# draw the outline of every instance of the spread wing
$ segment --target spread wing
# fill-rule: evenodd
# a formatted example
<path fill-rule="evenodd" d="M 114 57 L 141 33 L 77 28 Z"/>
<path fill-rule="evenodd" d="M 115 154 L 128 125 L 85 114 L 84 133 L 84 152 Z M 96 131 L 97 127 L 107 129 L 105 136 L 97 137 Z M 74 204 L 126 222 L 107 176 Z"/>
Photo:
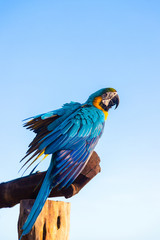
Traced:
<path fill-rule="evenodd" d="M 23 121 L 28 121 L 23 126 L 27 128 L 37 134 L 36 135 L 32 142 L 29 145 L 29 147 L 26 153 L 26 155 L 20 160 L 22 161 L 29 156 L 30 156 L 28 160 L 24 163 L 20 170 L 28 163 L 32 160 L 34 161 L 30 163 L 30 164 L 25 171 L 40 157 L 44 154 L 44 150 L 40 150 L 39 148 L 39 144 L 41 140 L 51 132 L 58 126 L 69 116 L 73 113 L 79 108 L 80 108 L 81 104 L 76 102 L 72 102 L 68 104 L 65 104 L 62 108 L 42 114 L 26 119 Z M 36 168 L 38 163 L 32 171 Z M 47 156 L 46 154 L 44 158 Z"/>
<path fill-rule="evenodd" d="M 34 149 L 39 155 L 43 153 L 47 155 L 49 154 L 53 154 L 52 159 L 54 162 L 54 167 L 51 175 L 53 179 L 53 187 L 59 185 L 59 188 L 66 187 L 70 185 L 82 170 L 87 162 L 88 159 L 99 139 L 102 133 L 104 125 L 104 113 L 94 107 L 82 107 L 74 112 L 64 120 L 55 128 L 49 131 L 48 130 L 44 130 L 43 137 L 36 136 L 31 145 L 30 151 Z M 58 116 L 52 116 L 52 121 L 58 121 Z M 47 122 L 47 126 L 51 125 L 52 123 Z M 35 131 L 39 130 L 35 130 L 35 124 L 32 128 L 34 127 Z M 51 121 L 49 119 L 46 121 Z M 44 125 L 43 129 L 45 129 Z M 31 160 L 29 159 L 27 162 Z"/>

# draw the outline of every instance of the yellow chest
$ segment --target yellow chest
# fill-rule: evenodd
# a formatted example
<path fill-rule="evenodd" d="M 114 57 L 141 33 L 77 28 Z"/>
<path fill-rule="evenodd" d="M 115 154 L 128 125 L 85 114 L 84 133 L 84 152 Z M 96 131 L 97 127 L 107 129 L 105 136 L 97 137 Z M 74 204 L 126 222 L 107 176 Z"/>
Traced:
<path fill-rule="evenodd" d="M 105 116 L 105 120 L 106 120 L 108 116 L 108 112 L 103 109 L 100 105 L 101 100 L 102 102 L 102 97 L 100 96 L 98 97 L 96 97 L 93 102 L 93 105 L 97 108 L 103 111 L 103 112 Z"/>

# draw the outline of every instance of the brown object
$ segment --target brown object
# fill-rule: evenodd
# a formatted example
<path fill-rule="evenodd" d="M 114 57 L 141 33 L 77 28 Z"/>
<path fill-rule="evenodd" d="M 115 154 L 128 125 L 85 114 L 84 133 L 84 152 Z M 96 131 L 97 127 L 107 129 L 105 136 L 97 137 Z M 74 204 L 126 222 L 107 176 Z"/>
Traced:
<path fill-rule="evenodd" d="M 47 200 L 31 231 L 26 235 L 22 237 L 22 240 L 69 240 L 70 218 L 70 203 Z M 26 220 L 26 219 L 29 214 L 34 203 L 34 200 L 30 199 L 28 200 L 24 200 L 20 201 L 20 212 L 18 224 L 18 231 L 19 239 L 23 231 L 21 229 Z"/>
<path fill-rule="evenodd" d="M 5 183 L 1 183 L 0 186 L 0 208 L 7 207 L 11 207 L 17 204 L 23 199 L 35 199 L 38 193 L 46 172 L 41 172 L 35 174 L 13 180 Z M 67 198 L 71 197 L 76 194 L 95 176 L 100 172 L 100 165 L 99 167 L 100 159 L 95 151 L 93 152 L 87 164 L 79 176 L 78 176 L 70 187 L 66 189 L 62 189 L 61 191 L 58 191 L 57 188 L 53 188 L 51 192 L 50 197 L 58 197 L 63 196 Z"/>

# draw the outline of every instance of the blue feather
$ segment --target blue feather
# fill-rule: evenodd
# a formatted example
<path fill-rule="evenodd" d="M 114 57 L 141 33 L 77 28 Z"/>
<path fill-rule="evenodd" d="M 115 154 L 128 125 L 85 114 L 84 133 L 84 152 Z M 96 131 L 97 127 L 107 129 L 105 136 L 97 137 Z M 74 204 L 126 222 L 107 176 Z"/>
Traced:
<path fill-rule="evenodd" d="M 80 123 L 78 121 L 73 123 L 75 124 L 72 126 L 72 127 L 68 132 L 68 136 L 72 138 L 76 136 L 77 132 L 78 132 L 80 127 Z"/>
<path fill-rule="evenodd" d="M 66 157 L 61 159 L 62 160 L 57 161 L 57 158 L 56 161 L 56 169 L 58 169 L 62 166 L 64 166 L 64 162 L 65 163 L 70 160 L 71 160 L 70 154 L 69 153 Z"/>
<path fill-rule="evenodd" d="M 45 137 L 41 138 L 40 142 L 45 142 L 43 141 L 50 137 L 53 136 L 54 136 L 55 139 L 61 135 L 61 131 L 56 129 L 55 130 L 47 134 Z"/>
<path fill-rule="evenodd" d="M 103 132 L 104 124 L 104 112 L 92 105 L 95 97 L 100 96 L 100 94 L 104 94 L 106 89 L 102 89 L 89 97 L 85 104 L 75 103 L 66 104 L 60 109 L 41 114 L 33 117 L 34 120 L 27 123 L 27 126 L 37 133 L 36 139 L 32 142 L 28 153 L 35 151 L 45 151 L 45 154 L 52 154 L 52 159 L 41 188 L 26 222 L 23 227 L 23 232 L 21 237 L 30 231 L 44 204 L 52 188 L 57 186 L 60 189 L 69 187 L 77 177 L 83 169 Z M 59 116 L 52 121 L 51 116 Z M 42 124 L 44 119 L 45 125 Z"/>
<path fill-rule="evenodd" d="M 81 166 L 84 165 L 86 159 L 87 159 L 89 155 L 90 154 L 86 152 L 76 161 L 77 162 L 71 165 L 71 166 L 67 168 L 65 172 L 62 172 L 59 176 L 57 180 L 56 178 L 57 183 L 60 184 L 58 188 L 59 188 L 59 190 L 67 185 L 67 184 L 71 179 L 72 175 L 75 171 L 75 174 L 78 170 L 80 165 Z M 63 183 L 63 184 L 61 183 L 62 181 Z"/>
<path fill-rule="evenodd" d="M 65 157 L 71 153 L 71 150 L 61 150 L 57 152 L 56 159 L 57 165 L 58 163 L 58 162 L 65 158 Z"/>
<path fill-rule="evenodd" d="M 39 147 L 40 150 L 42 150 L 48 146 L 50 144 L 54 142 L 61 137 L 61 132 L 59 131 L 54 133 L 53 133 L 47 137 L 44 138 L 40 141 L 42 142 Z"/>
<path fill-rule="evenodd" d="M 70 175 L 72 176 L 68 176 L 66 180 L 65 187 L 66 188 L 68 188 L 74 181 L 78 176 L 79 174 L 83 169 L 87 163 L 87 158 L 85 163 L 78 166 L 76 170 L 73 170 L 72 174 Z M 61 188 L 64 187 L 60 185 Z M 89 155 L 88 158 L 89 160 Z"/>
<path fill-rule="evenodd" d="M 57 115 L 53 112 L 55 111 L 51 111 L 49 112 L 48 112 L 42 115 L 41 118 L 41 119 L 45 119 L 53 116 L 53 115 Z"/>
<path fill-rule="evenodd" d="M 70 186 L 73 182 L 79 173 L 82 168 L 84 167 L 84 163 L 79 163 L 78 167 L 75 168 L 77 169 L 73 168 L 72 169 L 68 175 L 60 184 L 58 188 L 60 189 L 58 190 L 60 190 L 65 187 L 66 188 Z"/>
<path fill-rule="evenodd" d="M 54 177 L 60 173 L 62 173 L 67 169 L 70 164 L 72 160 L 69 156 L 69 158 L 67 158 L 64 160 L 62 165 L 58 168 L 58 167 L 57 165 L 52 174 L 52 177 Z M 56 181 L 55 180 L 56 184 L 56 185 L 53 186 L 59 185 L 58 184 L 57 179 L 55 179 Z"/>
<path fill-rule="evenodd" d="M 40 190 L 35 201 L 30 213 L 28 217 L 26 222 L 25 223 L 22 228 L 23 230 L 23 232 L 20 238 L 20 240 L 21 240 L 22 236 L 29 233 L 43 207 L 47 198 L 49 195 L 52 188 L 51 187 L 52 179 L 51 174 L 54 167 L 54 161 L 51 161 L 50 167 L 49 168 L 47 172 L 44 180 Z"/>
<path fill-rule="evenodd" d="M 60 109 L 54 112 L 58 115 L 62 117 L 57 119 L 54 122 L 48 125 L 48 130 L 51 131 L 55 129 L 59 124 L 60 127 L 61 123 L 66 123 L 64 122 L 68 121 L 68 117 L 70 118 L 74 116 L 76 114 L 75 111 L 81 107 L 81 104 L 80 103 L 76 103 L 72 102 L 71 104 L 65 104 L 62 109 Z"/>
<path fill-rule="evenodd" d="M 68 138 L 67 139 L 67 135 L 63 135 L 61 136 L 57 139 L 55 139 L 57 140 L 51 143 L 47 146 L 46 145 L 45 154 L 51 154 L 56 151 L 60 149 L 58 148 L 65 146 Z"/>
<path fill-rule="evenodd" d="M 67 133 L 72 126 L 73 126 L 73 122 L 71 121 L 69 122 L 65 125 L 66 124 L 62 124 L 61 128 L 63 132 L 63 134 Z"/>

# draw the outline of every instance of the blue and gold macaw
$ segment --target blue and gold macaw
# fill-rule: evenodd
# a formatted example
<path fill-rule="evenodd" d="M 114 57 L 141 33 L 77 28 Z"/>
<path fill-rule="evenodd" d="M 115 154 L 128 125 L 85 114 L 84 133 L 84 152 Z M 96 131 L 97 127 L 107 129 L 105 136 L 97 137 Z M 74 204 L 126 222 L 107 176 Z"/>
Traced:
<path fill-rule="evenodd" d="M 60 109 L 35 116 L 23 125 L 37 134 L 30 144 L 27 152 L 25 158 L 32 154 L 32 155 L 23 166 L 30 162 L 31 159 L 35 159 L 29 164 L 29 168 L 41 155 L 47 156 L 50 154 L 52 155 L 50 165 L 31 211 L 25 223 L 22 228 L 23 232 L 20 239 L 30 231 L 43 207 L 47 198 L 49 195 L 53 187 L 58 187 L 59 190 L 70 186 L 84 168 L 102 134 L 108 114 L 108 110 L 115 105 L 117 109 L 119 102 L 119 97 L 116 90 L 112 88 L 104 88 L 90 95 L 87 101 L 83 104 L 75 102 L 67 103 Z"/>

